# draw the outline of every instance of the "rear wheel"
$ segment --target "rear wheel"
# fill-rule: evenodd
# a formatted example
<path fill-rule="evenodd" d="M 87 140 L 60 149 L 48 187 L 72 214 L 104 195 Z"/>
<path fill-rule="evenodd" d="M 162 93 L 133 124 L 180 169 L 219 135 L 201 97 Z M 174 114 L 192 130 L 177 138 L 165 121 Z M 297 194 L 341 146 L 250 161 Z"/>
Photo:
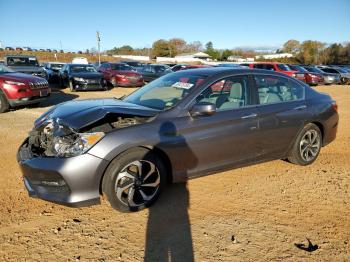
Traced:
<path fill-rule="evenodd" d="M 295 142 L 288 158 L 289 161 L 295 164 L 306 166 L 314 162 L 318 156 L 321 149 L 322 143 L 322 135 L 320 129 L 314 124 L 310 123 L 305 126 L 298 136 Z"/>
<path fill-rule="evenodd" d="M 9 110 L 10 107 L 7 99 L 5 95 L 0 91 L 0 113 L 3 113 Z"/>
<path fill-rule="evenodd" d="M 165 168 L 162 162 L 157 155 L 146 149 L 138 148 L 126 152 L 114 159 L 108 168 L 103 178 L 102 185 L 102 190 L 113 208 L 123 212 L 138 211 L 143 209 L 149 206 L 156 201 L 166 182 L 165 175 Z"/>

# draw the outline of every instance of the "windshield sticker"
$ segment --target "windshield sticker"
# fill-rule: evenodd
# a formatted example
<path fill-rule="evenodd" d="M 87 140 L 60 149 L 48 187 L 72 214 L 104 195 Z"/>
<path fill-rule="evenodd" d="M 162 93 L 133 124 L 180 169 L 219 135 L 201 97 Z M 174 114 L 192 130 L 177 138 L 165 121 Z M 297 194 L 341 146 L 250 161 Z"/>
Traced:
<path fill-rule="evenodd" d="M 189 89 L 195 84 L 181 82 L 177 82 L 173 84 L 172 87 L 174 87 L 184 89 Z"/>

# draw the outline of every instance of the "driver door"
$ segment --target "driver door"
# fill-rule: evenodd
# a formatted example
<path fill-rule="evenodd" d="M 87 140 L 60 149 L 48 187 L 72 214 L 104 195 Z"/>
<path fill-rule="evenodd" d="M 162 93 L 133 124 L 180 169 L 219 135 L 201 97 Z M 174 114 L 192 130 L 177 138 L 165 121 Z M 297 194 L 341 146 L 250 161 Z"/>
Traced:
<path fill-rule="evenodd" d="M 187 143 L 186 147 L 192 151 L 196 163 L 188 163 L 188 167 L 183 166 L 186 156 L 186 152 L 178 154 L 177 161 L 174 165 L 187 170 L 188 177 L 201 175 L 222 169 L 254 161 L 260 154 L 259 147 L 257 146 L 256 135 L 258 131 L 258 121 L 256 107 L 251 105 L 251 100 L 250 79 L 248 75 L 228 77 L 218 81 L 206 89 L 197 97 L 196 102 L 208 102 L 216 105 L 216 113 L 210 116 L 184 117 L 176 121 L 176 127 L 179 133 Z"/>

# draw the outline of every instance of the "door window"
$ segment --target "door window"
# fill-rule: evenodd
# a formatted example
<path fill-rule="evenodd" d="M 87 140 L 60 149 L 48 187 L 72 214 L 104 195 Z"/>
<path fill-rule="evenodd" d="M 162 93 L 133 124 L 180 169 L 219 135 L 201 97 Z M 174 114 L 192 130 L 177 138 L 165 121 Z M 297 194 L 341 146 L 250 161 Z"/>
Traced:
<path fill-rule="evenodd" d="M 259 100 L 259 104 L 268 104 L 304 99 L 304 87 L 301 85 L 289 79 L 281 77 L 268 75 L 256 75 L 254 77 L 257 88 Z"/>
<path fill-rule="evenodd" d="M 218 111 L 223 110 L 228 110 L 240 108 L 245 106 L 249 104 L 248 85 L 248 76 L 236 76 L 234 77 L 229 77 L 216 82 L 204 90 L 197 98 L 197 102 L 207 102 L 211 103 L 215 105 Z"/>

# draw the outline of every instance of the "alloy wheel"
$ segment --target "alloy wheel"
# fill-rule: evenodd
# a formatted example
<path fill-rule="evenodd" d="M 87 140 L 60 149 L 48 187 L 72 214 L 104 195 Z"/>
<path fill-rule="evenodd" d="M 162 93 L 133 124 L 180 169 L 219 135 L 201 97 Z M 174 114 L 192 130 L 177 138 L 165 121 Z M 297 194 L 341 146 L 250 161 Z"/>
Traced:
<path fill-rule="evenodd" d="M 115 186 L 115 192 L 118 199 L 124 204 L 131 207 L 138 207 L 147 203 L 151 201 L 157 194 L 159 190 L 160 186 L 160 174 L 156 166 L 152 162 L 144 160 L 138 160 L 130 163 L 125 166 L 119 173 L 116 179 Z"/>
<path fill-rule="evenodd" d="M 321 145 L 320 137 L 317 131 L 315 130 L 308 130 L 303 136 L 300 142 L 300 152 L 301 156 L 304 161 L 309 162 L 315 159 L 317 156 L 319 152 Z"/>

